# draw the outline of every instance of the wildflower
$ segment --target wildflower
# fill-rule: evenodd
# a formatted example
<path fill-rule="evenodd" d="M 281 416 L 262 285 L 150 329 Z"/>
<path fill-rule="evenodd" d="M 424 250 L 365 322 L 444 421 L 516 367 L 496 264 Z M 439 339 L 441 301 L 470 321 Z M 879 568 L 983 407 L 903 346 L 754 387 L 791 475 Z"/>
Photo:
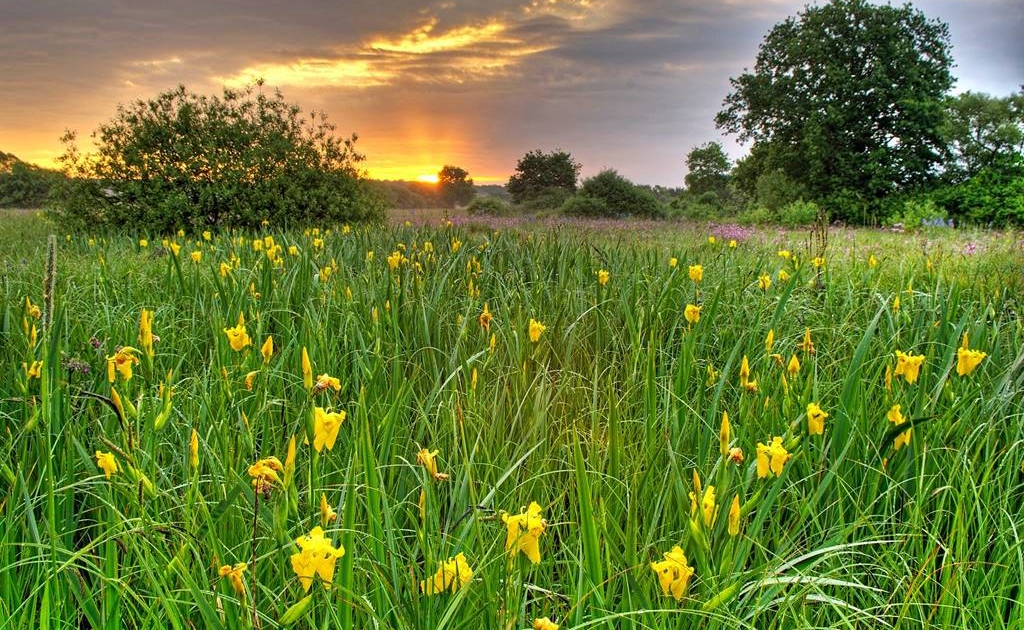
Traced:
<path fill-rule="evenodd" d="M 710 484 L 705 490 L 701 502 L 701 509 L 705 526 L 710 527 L 713 525 L 716 514 L 716 504 L 715 487 Z"/>
<path fill-rule="evenodd" d="M 29 297 L 26 295 L 25 302 L 25 312 L 30 316 L 36 319 L 41 319 L 41 310 L 39 306 L 32 303 Z"/>
<path fill-rule="evenodd" d="M 264 364 L 268 364 L 272 356 L 274 351 L 273 338 L 268 335 L 265 341 L 262 345 L 260 351 L 263 357 Z"/>
<path fill-rule="evenodd" d="M 548 617 L 544 617 L 535 619 L 533 623 L 533 630 L 559 630 L 559 624 L 552 622 Z"/>
<path fill-rule="evenodd" d="M 255 378 L 259 373 L 258 371 L 251 371 L 246 374 L 244 380 L 244 384 L 247 391 L 252 391 Z"/>
<path fill-rule="evenodd" d="M 772 283 L 771 278 L 768 274 L 761 274 L 758 280 L 758 284 L 761 291 L 766 291 L 770 288 Z"/>
<path fill-rule="evenodd" d="M 276 457 L 272 457 L 262 458 L 249 467 L 247 472 L 252 478 L 252 483 L 257 493 L 268 494 L 272 485 L 281 483 L 278 473 L 283 471 L 283 467 L 280 461 Z"/>
<path fill-rule="evenodd" d="M 792 455 L 782 446 L 782 437 L 775 437 L 770 443 L 770 445 L 766 445 L 760 442 L 757 443 L 757 475 L 759 479 L 769 476 L 770 473 L 776 476 L 780 476 L 782 472 L 784 465 Z"/>
<path fill-rule="evenodd" d="M 432 595 L 450 590 L 454 592 L 468 583 L 472 578 L 473 572 L 467 562 L 463 553 L 459 553 L 454 558 L 450 558 L 442 563 L 435 574 L 429 580 L 421 581 L 420 586 L 421 592 Z"/>
<path fill-rule="evenodd" d="M 790 275 L 784 269 L 779 271 L 777 277 L 779 282 L 785 282 L 790 279 Z"/>
<path fill-rule="evenodd" d="M 958 361 L 957 364 L 957 374 L 960 376 L 965 376 L 972 373 L 987 355 L 987 353 L 969 349 L 967 333 L 964 333 L 961 346 L 957 352 Z"/>
<path fill-rule="evenodd" d="M 737 465 L 742 464 L 745 458 L 742 449 L 738 447 L 734 447 L 729 449 L 728 457 L 730 461 Z"/>
<path fill-rule="evenodd" d="M 303 345 L 301 352 L 301 366 L 304 386 L 306 390 L 311 390 L 313 386 L 312 366 L 306 349 Z"/>
<path fill-rule="evenodd" d="M 900 312 L 901 304 L 899 295 L 896 295 L 892 303 L 892 309 L 894 313 Z"/>
<path fill-rule="evenodd" d="M 787 371 L 791 378 L 795 378 L 798 374 L 801 366 L 797 358 L 794 353 L 791 358 L 787 366 Z"/>
<path fill-rule="evenodd" d="M 147 248 L 149 244 L 148 240 L 146 239 L 140 239 L 138 242 L 140 248 Z"/>
<path fill-rule="evenodd" d="M 669 264 L 668 262 L 670 268 L 676 268 L 678 264 L 678 258 L 674 257 L 670 257 L 669 262 Z"/>
<path fill-rule="evenodd" d="M 231 264 L 222 261 L 219 266 L 219 273 L 222 278 L 226 278 L 232 270 Z"/>
<path fill-rule="evenodd" d="M 689 583 L 694 573 L 694 569 L 688 565 L 687 559 L 682 549 L 678 545 L 673 547 L 671 551 L 663 554 L 663 560 L 651 563 L 651 568 L 658 576 L 663 595 L 672 595 L 677 601 L 681 600 L 686 592 Z"/>
<path fill-rule="evenodd" d="M 805 327 L 805 331 L 803 341 L 797 344 L 797 347 L 801 349 L 804 353 L 815 354 L 815 347 L 813 342 L 811 338 L 811 332 L 809 327 Z"/>
<path fill-rule="evenodd" d="M 907 354 L 897 350 L 896 352 L 897 364 L 893 373 L 895 377 L 902 376 L 908 384 L 914 384 L 918 378 L 921 366 L 925 358 L 925 355 L 915 355 Z"/>
<path fill-rule="evenodd" d="M 729 451 L 729 443 L 731 439 L 731 427 L 727 412 L 723 412 L 720 428 L 720 451 L 723 456 L 727 455 Z"/>
<path fill-rule="evenodd" d="M 237 325 L 232 328 L 224 328 L 223 331 L 227 335 L 230 346 L 235 351 L 240 351 L 251 344 L 251 340 L 246 331 L 244 320 L 244 314 L 240 314 Z"/>
<path fill-rule="evenodd" d="M 437 463 L 436 459 L 439 452 L 438 450 L 430 451 L 427 449 L 421 449 L 417 455 L 417 463 L 422 464 L 434 480 L 443 481 L 449 479 L 449 475 L 438 471 Z"/>
<path fill-rule="evenodd" d="M 493 319 L 493 314 L 489 310 L 489 305 L 485 302 L 484 308 L 482 312 L 478 318 L 478 322 L 481 328 L 482 328 L 489 333 L 489 327 Z"/>
<path fill-rule="evenodd" d="M 227 577 L 236 594 L 241 598 L 245 598 L 245 589 L 242 575 L 247 567 L 247 563 L 241 562 L 233 566 L 227 565 L 220 567 L 219 574 L 222 577 Z"/>
<path fill-rule="evenodd" d="M 870 255 L 867 262 L 869 267 L 873 268 L 877 266 L 878 262 L 874 254 Z"/>
<path fill-rule="evenodd" d="M 830 416 L 825 412 L 815 403 L 808 403 L 807 409 L 808 435 L 823 435 L 824 419 Z"/>
<path fill-rule="evenodd" d="M 151 359 L 154 357 L 154 337 L 152 329 L 153 310 L 142 309 L 140 315 L 140 322 L 138 338 L 142 351 Z"/>
<path fill-rule="evenodd" d="M 174 256 L 176 257 L 178 256 L 180 252 L 181 246 L 175 242 L 171 242 L 170 244 L 169 242 L 169 247 L 171 250 Z"/>
<path fill-rule="evenodd" d="M 313 390 L 314 393 L 319 393 L 327 390 L 332 389 L 336 392 L 340 391 L 341 387 L 340 380 L 325 373 L 318 376 L 314 385 Z"/>
<path fill-rule="evenodd" d="M 191 431 L 189 445 L 189 461 L 191 469 L 197 469 L 199 465 L 199 443 L 197 431 L 194 427 Z"/>
<path fill-rule="evenodd" d="M 791 259 L 792 255 L 790 251 L 784 249 L 777 252 L 778 256 L 788 261 Z"/>
<path fill-rule="evenodd" d="M 136 354 L 138 350 L 132 347 L 126 346 L 118 348 L 112 356 L 107 357 L 107 365 L 108 381 L 113 384 L 116 380 L 115 371 L 120 374 L 123 380 L 130 381 L 133 375 L 132 366 L 140 362 Z"/>
<path fill-rule="evenodd" d="M 736 248 L 737 246 L 737 242 L 735 239 L 731 239 L 728 243 L 728 247 L 731 248 Z"/>
<path fill-rule="evenodd" d="M 198 250 L 190 252 L 190 257 L 193 262 L 197 264 L 201 262 L 202 252 Z"/>
<path fill-rule="evenodd" d="M 691 304 L 687 304 L 684 310 L 684 317 L 689 324 L 696 324 L 700 319 L 700 315 L 701 307 Z"/>
<path fill-rule="evenodd" d="M 26 375 L 26 379 L 36 378 L 40 378 L 41 374 L 41 370 L 43 363 L 41 360 L 34 360 L 31 365 L 24 362 L 22 364 Z"/>
<path fill-rule="evenodd" d="M 741 512 L 740 507 L 739 497 L 737 493 L 732 501 L 728 515 L 728 534 L 731 536 L 735 536 L 739 534 L 740 518 Z"/>
<path fill-rule="evenodd" d="M 691 280 L 697 283 L 701 282 L 703 277 L 703 269 L 702 265 L 690 265 L 689 268 L 688 273 Z"/>
<path fill-rule="evenodd" d="M 119 470 L 114 454 L 109 452 L 105 453 L 98 450 L 95 453 L 98 467 L 103 470 L 107 479 L 110 479 L 111 475 L 118 472 Z"/>
<path fill-rule="evenodd" d="M 708 237 L 708 243 L 710 244 L 714 244 L 716 243 L 716 239 L 715 236 L 712 235 Z"/>
<path fill-rule="evenodd" d="M 333 412 L 327 412 L 321 407 L 314 407 L 314 440 L 313 444 L 315 449 L 319 454 L 326 445 L 328 450 L 332 450 L 340 428 L 346 417 L 345 411 Z"/>
<path fill-rule="evenodd" d="M 897 404 L 892 407 L 887 413 L 887 420 L 897 426 L 902 425 L 906 420 L 901 411 L 901 405 Z M 908 445 L 912 435 L 912 427 L 900 433 L 895 439 L 893 444 L 894 450 L 898 450 L 903 446 Z"/>
<path fill-rule="evenodd" d="M 321 527 L 317 525 L 306 535 L 298 538 L 294 541 L 301 551 L 290 556 L 293 570 L 298 578 L 304 590 L 308 592 L 312 584 L 314 575 L 319 575 L 326 588 L 330 588 L 333 578 L 337 559 L 343 557 L 345 553 L 344 548 L 339 544 L 338 548 L 334 547 L 330 539 L 326 538 Z"/>
<path fill-rule="evenodd" d="M 750 379 L 750 371 L 748 357 L 744 354 L 741 362 L 740 375 L 739 375 L 741 387 L 750 392 L 758 392 L 758 385 L 756 379 L 752 381 Z"/>
<path fill-rule="evenodd" d="M 529 324 L 529 337 L 531 341 L 535 343 L 538 342 L 540 337 L 547 328 L 542 323 L 531 318 Z"/>
<path fill-rule="evenodd" d="M 766 335 L 765 344 L 765 352 L 770 354 L 774 343 L 774 330 L 770 329 Z"/>
<path fill-rule="evenodd" d="M 510 516 L 506 513 L 502 515 L 502 521 L 507 525 L 507 535 L 505 547 L 506 551 L 512 550 L 513 555 L 516 551 L 522 551 L 533 564 L 540 563 L 539 537 L 543 534 L 546 527 L 546 522 L 541 516 L 541 506 L 535 502 L 531 502 L 525 511 L 515 516 Z"/>
<path fill-rule="evenodd" d="M 208 242 L 211 240 L 212 236 L 211 232 L 208 230 L 204 230 L 202 233 L 203 240 Z"/>
<path fill-rule="evenodd" d="M 387 258 L 388 268 L 392 271 L 396 271 L 403 260 L 404 256 L 398 251 L 393 251 Z"/>
<path fill-rule="evenodd" d="M 814 267 L 819 269 L 825 266 L 826 262 L 825 258 L 819 256 L 812 259 L 812 263 Z"/>
<path fill-rule="evenodd" d="M 453 238 L 451 242 L 451 250 L 453 254 L 458 253 L 462 246 L 462 242 L 457 238 Z"/>
<path fill-rule="evenodd" d="M 336 513 L 327 501 L 326 494 L 322 493 L 320 502 L 321 524 L 326 527 L 331 522 L 338 518 Z"/>
<path fill-rule="evenodd" d="M 606 285 L 610 278 L 610 272 L 606 270 L 601 269 L 596 272 L 599 284 L 603 286 Z"/>

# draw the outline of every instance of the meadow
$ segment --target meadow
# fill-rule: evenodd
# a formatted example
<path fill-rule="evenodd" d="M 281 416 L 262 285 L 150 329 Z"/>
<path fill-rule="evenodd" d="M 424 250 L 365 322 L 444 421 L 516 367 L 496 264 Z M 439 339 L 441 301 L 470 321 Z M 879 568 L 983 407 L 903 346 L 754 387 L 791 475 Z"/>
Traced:
<path fill-rule="evenodd" d="M 57 234 L 41 217 L 21 212 L 0 217 L 0 342 L 0 628 L 48 628 L 555 628 L 1024 627 L 1020 590 L 1024 574 L 1024 338 L 1021 234 L 943 229 L 903 235 L 864 230 L 775 231 L 662 223 L 635 229 L 625 222 L 495 225 L 467 218 L 259 233 Z"/>

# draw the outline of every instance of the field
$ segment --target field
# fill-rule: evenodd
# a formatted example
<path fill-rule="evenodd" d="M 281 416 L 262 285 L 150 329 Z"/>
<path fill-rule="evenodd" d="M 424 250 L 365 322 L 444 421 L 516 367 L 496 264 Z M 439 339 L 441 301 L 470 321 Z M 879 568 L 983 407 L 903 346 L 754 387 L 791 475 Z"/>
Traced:
<path fill-rule="evenodd" d="M 57 235 L 47 261 L 47 223 L 30 212 L 0 216 L 0 425 L 0 627 L 43 628 L 536 628 L 1023 627 L 1024 500 L 1024 242 L 1019 234 L 939 230 L 910 235 L 848 230 L 801 232 L 629 222 L 492 224 L 467 217 L 401 219 L 388 226 L 222 234 Z"/>

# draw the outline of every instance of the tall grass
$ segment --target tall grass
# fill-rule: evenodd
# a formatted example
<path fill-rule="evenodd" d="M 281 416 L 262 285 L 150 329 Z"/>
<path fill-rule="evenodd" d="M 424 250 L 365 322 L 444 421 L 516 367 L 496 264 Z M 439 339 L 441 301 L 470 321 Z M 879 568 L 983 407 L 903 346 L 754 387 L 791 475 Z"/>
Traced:
<path fill-rule="evenodd" d="M 42 304 L 45 255 L 37 218 L 21 218 L 25 239 L 4 243 L 0 312 L 0 443 L 6 456 L 0 464 L 0 627 L 277 627 L 282 621 L 315 628 L 526 628 L 545 615 L 567 628 L 786 627 L 1022 627 L 1024 611 L 1017 602 L 1024 569 L 1022 399 L 1021 248 L 1013 235 L 975 235 L 988 249 L 967 257 L 950 237 L 920 246 L 904 238 L 857 233 L 833 240 L 820 271 L 800 234 L 770 235 L 737 244 L 707 243 L 707 234 L 676 230 L 645 241 L 578 227 L 547 232 L 446 226 L 178 236 L 163 246 L 158 236 L 77 236 L 58 240 L 52 324 L 43 330 L 24 300 Z M 290 566 L 296 540 L 321 523 L 321 494 L 338 515 L 324 527 L 333 545 L 345 547 L 330 588 L 317 578 L 307 594 Z M 516 515 L 535 500 L 546 518 L 539 565 L 506 551 L 503 513 Z M 137 346 L 141 309 L 154 311 L 155 355 L 135 365 L 133 379 L 108 383 L 107 360 L 119 346 Z M 678 544 L 695 573 L 683 598 L 664 595 L 651 565 Z M 246 470 L 260 457 L 286 458 L 293 435 L 297 446 L 292 476 L 258 498 Z M 434 595 L 419 586 L 460 552 L 474 572 L 465 587 Z M 333 449 L 314 451 L 313 407 L 347 412 Z M 791 456 L 778 476 L 757 476 L 756 446 L 780 435 Z M 918 382 L 885 381 L 896 350 L 926 355 Z M 957 351 L 964 336 L 988 355 L 971 375 L 957 376 Z M 311 391 L 303 385 L 302 349 L 318 373 L 340 378 L 341 390 Z M 888 410 L 898 403 L 914 429 L 909 445 L 896 451 Z M 725 412 L 744 459 L 739 465 L 720 453 L 719 427 Z M 224 332 L 242 316 L 253 345 L 235 352 Z M 809 435 L 805 407 L 813 401 L 828 413 L 823 435 Z M 419 449 L 438 450 L 439 480 L 416 462 Z M 218 569 L 247 562 L 241 594 Z M 717 493 L 706 521 L 694 474 Z M 106 479 L 94 452 L 113 453 L 121 470 Z M 737 494 L 742 505 L 739 535 L 728 533 L 730 503 Z M 746 392 L 737 377 L 744 355 L 759 386 Z M 695 325 L 682 317 L 688 302 L 703 309 Z M 527 332 L 531 318 L 547 326 L 535 343 Z M 199 467 L 191 467 L 189 442 L 196 430 Z M 265 363 L 259 347 L 272 336 L 275 352 Z M 700 284 L 686 274 L 691 263 L 705 267 Z M 495 317 L 486 331 L 478 319 L 486 304 Z M 163 422 L 165 387 L 172 390 L 170 416 Z M 794 377 L 784 369 L 794 354 L 802 366 Z M 815 351 L 797 347 L 809 329 Z M 797 263 L 777 256 L 780 247 L 794 251 Z M 773 278 L 767 291 L 757 285 L 762 272 Z M 26 374 L 40 360 L 39 377 Z"/>

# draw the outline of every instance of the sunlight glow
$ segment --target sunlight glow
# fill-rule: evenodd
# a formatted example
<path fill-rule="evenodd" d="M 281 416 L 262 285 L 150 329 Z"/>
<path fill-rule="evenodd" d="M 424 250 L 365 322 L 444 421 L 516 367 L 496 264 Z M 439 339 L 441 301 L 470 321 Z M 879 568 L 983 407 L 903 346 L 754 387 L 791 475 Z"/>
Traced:
<path fill-rule="evenodd" d="M 384 39 L 373 41 L 368 45 L 372 50 L 412 54 L 424 54 L 461 49 L 479 43 L 500 41 L 498 37 L 507 28 L 503 24 L 493 21 L 477 26 L 468 26 L 452 29 L 444 33 L 432 34 L 438 22 L 437 18 L 432 18 L 428 23 L 397 40 L 388 40 Z"/>
<path fill-rule="evenodd" d="M 434 184 L 438 183 L 439 179 L 437 174 L 421 174 L 416 177 L 416 181 L 424 183 L 430 183 Z"/>

